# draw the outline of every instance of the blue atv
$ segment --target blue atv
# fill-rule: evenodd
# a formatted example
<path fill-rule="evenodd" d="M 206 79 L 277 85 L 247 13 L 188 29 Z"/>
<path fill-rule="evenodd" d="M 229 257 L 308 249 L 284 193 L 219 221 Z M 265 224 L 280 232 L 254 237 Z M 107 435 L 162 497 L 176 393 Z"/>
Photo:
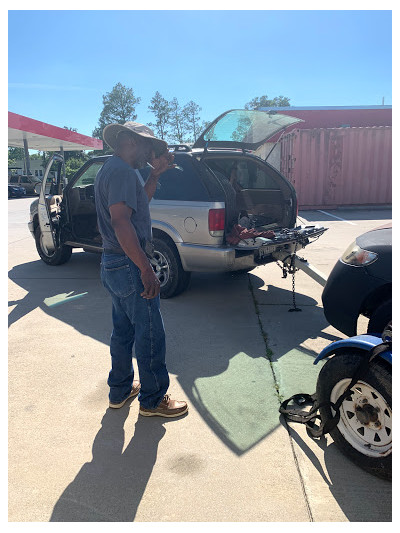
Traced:
<path fill-rule="evenodd" d="M 392 463 L 392 349 L 391 344 L 392 334 L 391 323 L 382 335 L 374 334 L 360 335 L 332 343 L 321 352 L 313 364 L 328 358 L 321 370 L 318 377 L 316 393 L 314 395 L 298 394 L 283 402 L 280 411 L 289 420 L 307 424 L 308 434 L 313 438 L 318 438 L 325 434 L 329 433 L 340 450 L 356 464 L 373 475 L 386 479 L 391 479 Z M 307 411 L 288 409 L 290 400 L 302 407 L 311 401 L 312 409 Z M 320 419 L 320 426 L 316 425 L 316 419 Z"/>

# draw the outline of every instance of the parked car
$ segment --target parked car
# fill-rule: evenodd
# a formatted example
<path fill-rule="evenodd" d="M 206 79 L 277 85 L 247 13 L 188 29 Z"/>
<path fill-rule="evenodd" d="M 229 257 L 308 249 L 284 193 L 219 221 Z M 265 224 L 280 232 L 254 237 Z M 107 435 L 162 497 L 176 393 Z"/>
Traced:
<path fill-rule="evenodd" d="M 290 234 L 283 232 L 295 227 L 297 215 L 297 201 L 295 189 L 285 177 L 273 167 L 255 155 L 254 151 L 275 133 L 300 120 L 289 116 L 256 111 L 234 110 L 222 115 L 211 124 L 192 147 L 181 145 L 173 147 L 177 168 L 167 170 L 160 178 L 157 189 L 150 204 L 155 252 L 152 263 L 161 284 L 161 297 L 168 298 L 178 294 L 187 288 L 192 270 L 209 272 L 247 270 L 274 260 L 272 254 L 275 250 L 289 247 Z M 50 265 L 59 265 L 69 260 L 73 248 L 82 248 L 86 251 L 102 252 L 102 241 L 98 230 L 94 194 L 94 182 L 98 171 L 110 155 L 97 157 L 87 161 L 63 189 L 60 181 L 62 158 L 57 156 L 60 167 L 56 184 L 46 192 L 48 167 L 39 199 L 32 203 L 29 228 L 36 241 L 37 249 L 42 260 Z M 227 236 L 239 221 L 247 221 L 247 226 L 262 231 L 274 230 L 277 239 L 255 239 L 232 245 L 227 242 Z M 312 227 L 305 230 L 309 237 L 323 233 L 324 228 Z M 146 180 L 149 169 L 142 169 L 138 174 L 141 179 Z M 303 246 L 308 243 L 308 237 L 304 237 Z"/>
<path fill-rule="evenodd" d="M 329 276 L 322 295 L 325 316 L 329 323 L 346 335 L 353 336 L 357 334 L 357 322 L 360 314 L 369 318 L 368 333 L 381 334 L 392 319 L 392 227 L 391 223 L 360 235 L 346 250 L 333 269 Z"/>
<path fill-rule="evenodd" d="M 21 186 L 25 188 L 27 194 L 38 194 L 37 189 L 35 191 L 35 188 L 38 184 L 41 185 L 41 181 L 38 177 L 29 175 L 30 176 L 24 175 L 17 175 L 9 177 L 9 184 L 12 185 Z"/>
<path fill-rule="evenodd" d="M 22 197 L 26 195 L 26 189 L 23 187 L 16 185 L 10 185 L 9 183 L 8 188 L 8 198 L 14 197 L 18 198 Z"/>

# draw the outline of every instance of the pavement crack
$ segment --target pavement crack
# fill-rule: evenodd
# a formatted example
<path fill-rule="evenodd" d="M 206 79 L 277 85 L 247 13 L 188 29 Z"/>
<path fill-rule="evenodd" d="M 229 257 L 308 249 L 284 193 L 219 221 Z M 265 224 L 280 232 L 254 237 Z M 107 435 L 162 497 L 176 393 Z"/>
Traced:
<path fill-rule="evenodd" d="M 268 345 L 268 336 L 263 327 L 262 321 L 261 321 L 259 304 L 256 298 L 250 277 L 248 275 L 249 288 L 253 301 L 255 310 L 257 317 L 261 335 L 265 345 L 265 351 L 266 357 L 269 362 L 274 381 L 274 385 L 279 403 L 282 404 L 284 399 L 280 391 L 280 389 L 274 369 L 273 364 L 273 352 Z M 293 458 L 298 475 L 306 507 L 310 522 L 314 522 L 310 504 L 306 491 L 304 478 L 303 478 L 291 435 L 288 425 L 285 419 L 283 419 L 282 424 L 286 429 L 289 439 Z"/>
<path fill-rule="evenodd" d="M 282 403 L 283 399 L 282 395 L 280 393 L 279 386 L 273 365 L 273 354 L 272 350 L 268 347 L 268 336 L 263 327 L 262 321 L 261 321 L 259 305 L 254 292 L 250 277 L 248 275 L 249 289 L 252 296 L 254 306 L 257 317 L 261 335 L 263 339 L 265 346 L 265 354 L 266 358 L 269 362 L 271 370 L 273 376 L 274 384 L 279 402 Z"/>

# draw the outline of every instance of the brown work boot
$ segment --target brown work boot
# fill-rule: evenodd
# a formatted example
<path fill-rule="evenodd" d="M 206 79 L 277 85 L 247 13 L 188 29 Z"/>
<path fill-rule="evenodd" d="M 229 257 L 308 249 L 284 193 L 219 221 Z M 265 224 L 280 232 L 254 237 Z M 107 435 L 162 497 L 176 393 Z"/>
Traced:
<path fill-rule="evenodd" d="M 139 394 L 141 385 L 139 381 L 133 381 L 132 385 L 132 389 L 131 392 L 128 397 L 123 400 L 123 401 L 119 403 L 115 403 L 109 402 L 109 407 L 112 408 L 120 408 L 131 398 L 135 397 Z"/>
<path fill-rule="evenodd" d="M 187 403 L 183 401 L 171 400 L 169 395 L 165 395 L 163 399 L 157 408 L 151 409 L 147 409 L 141 406 L 140 405 L 139 413 L 144 416 L 176 417 L 180 416 L 184 414 L 188 411 L 188 407 Z"/>

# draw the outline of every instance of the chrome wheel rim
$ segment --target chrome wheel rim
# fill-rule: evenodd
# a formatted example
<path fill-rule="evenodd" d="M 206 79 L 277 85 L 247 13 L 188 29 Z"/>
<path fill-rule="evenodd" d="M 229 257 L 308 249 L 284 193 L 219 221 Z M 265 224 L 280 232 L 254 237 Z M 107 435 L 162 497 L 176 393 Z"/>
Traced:
<path fill-rule="evenodd" d="M 50 258 L 51 257 L 55 254 L 55 251 L 51 253 L 52 252 L 49 252 L 45 245 L 43 241 L 43 235 L 41 232 L 40 237 L 40 246 L 42 251 L 46 256 Z"/>
<path fill-rule="evenodd" d="M 340 419 L 337 427 L 340 432 L 348 443 L 355 449 L 364 455 L 377 458 L 390 454 L 392 447 L 392 409 L 380 393 L 367 383 L 359 380 L 352 389 L 354 392 L 350 398 L 344 400 L 340 408 Z M 335 385 L 331 393 L 330 402 L 335 403 L 350 383 L 351 379 L 343 379 Z M 332 413 L 334 416 L 334 411 L 332 408 Z"/>
<path fill-rule="evenodd" d="M 158 279 L 160 283 L 160 288 L 166 285 L 170 277 L 170 269 L 169 264 L 166 257 L 160 252 L 156 250 L 153 255 L 153 258 L 149 261 L 152 265 Z"/>

